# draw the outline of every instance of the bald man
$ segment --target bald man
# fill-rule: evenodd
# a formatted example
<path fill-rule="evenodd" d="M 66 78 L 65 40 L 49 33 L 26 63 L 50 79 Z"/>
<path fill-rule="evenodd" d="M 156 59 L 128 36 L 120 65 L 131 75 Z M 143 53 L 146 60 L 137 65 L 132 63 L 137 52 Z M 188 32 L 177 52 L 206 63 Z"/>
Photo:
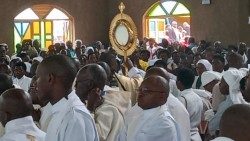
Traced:
<path fill-rule="evenodd" d="M 213 140 L 214 141 L 234 141 L 232 140 L 239 141 L 249 141 L 250 137 L 249 130 L 250 132 L 250 106 L 245 104 L 236 104 L 238 105 L 234 105 L 229 108 L 223 113 L 220 124 L 220 136 L 222 137 L 219 137 Z"/>
<path fill-rule="evenodd" d="M 121 91 L 118 89 L 112 88 L 107 85 L 107 76 L 109 68 L 107 64 L 100 63 L 106 68 L 105 70 L 100 66 L 96 64 L 90 64 L 83 67 L 78 73 L 76 79 L 76 92 L 83 102 L 87 101 L 87 106 L 89 110 L 93 113 L 99 137 L 101 141 L 113 141 L 117 140 L 117 136 L 118 134 L 124 126 L 124 115 L 131 103 L 130 100 L 130 93 Z"/>
<path fill-rule="evenodd" d="M 47 130 L 46 141 L 99 141 L 98 137 L 94 122 L 89 112 L 86 107 L 72 89 L 72 85 L 76 75 L 77 71 L 75 64 L 69 57 L 62 55 L 55 55 L 46 58 L 40 63 L 37 69 L 37 90 L 39 99 L 44 103 L 49 102 L 52 104 L 52 117 Z"/>
<path fill-rule="evenodd" d="M 1 119 L 0 117 L 1 122 L 5 127 L 5 132 L 4 136 L 0 138 L 1 141 L 44 141 L 45 139 L 45 133 L 39 129 L 38 128 L 35 124 L 31 115 L 33 109 L 32 102 L 32 101 L 28 94 L 26 94 L 23 90 L 19 89 L 10 89 L 6 91 L 0 96 L 0 103 Z"/>
<path fill-rule="evenodd" d="M 180 132 L 181 133 L 180 135 L 181 141 L 190 141 L 191 137 L 190 129 L 191 131 L 190 125 L 190 121 L 188 112 L 182 103 L 171 93 L 169 93 L 168 99 L 166 103 L 167 106 L 170 113 L 176 121 L 178 126 L 179 126 Z M 165 69 L 157 67 L 154 67 L 150 69 L 146 72 L 145 78 L 155 75 L 156 76 L 160 76 L 164 78 L 169 81 L 169 74 Z"/>
<path fill-rule="evenodd" d="M 166 104 L 169 93 L 169 86 L 168 82 L 165 78 L 158 76 L 150 76 L 143 81 L 138 90 L 138 103 L 129 110 L 125 116 L 125 125 L 124 132 L 120 136 L 120 141 L 162 141 L 164 140 L 175 141 L 179 140 L 179 134 L 178 136 L 179 131 L 175 121 L 168 111 Z"/>

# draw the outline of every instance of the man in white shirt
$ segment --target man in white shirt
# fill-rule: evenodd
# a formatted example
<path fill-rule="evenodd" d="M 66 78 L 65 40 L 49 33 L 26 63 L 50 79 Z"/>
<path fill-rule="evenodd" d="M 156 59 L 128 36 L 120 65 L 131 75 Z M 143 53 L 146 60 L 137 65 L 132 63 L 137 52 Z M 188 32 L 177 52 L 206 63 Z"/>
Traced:
<path fill-rule="evenodd" d="M 178 126 L 173 118 L 168 111 L 166 104 L 169 92 L 169 86 L 168 82 L 165 78 L 158 76 L 150 76 L 144 80 L 139 88 L 138 93 L 138 103 L 128 111 L 125 117 L 125 126 L 124 130 L 120 135 L 120 140 L 123 141 L 160 141 L 164 140 L 175 141 L 181 140 L 179 138 L 179 131 Z"/>
<path fill-rule="evenodd" d="M 190 123 L 189 114 L 183 104 L 170 92 L 169 95 L 168 99 L 166 103 L 166 104 L 171 115 L 172 115 L 176 122 L 179 128 L 181 135 L 180 133 L 180 137 L 181 141 L 190 141 L 191 137 L 190 130 Z M 145 77 L 146 78 L 150 76 L 157 75 L 155 76 L 160 76 L 166 79 L 167 80 L 169 80 L 169 74 L 165 69 L 157 67 L 152 67 L 154 68 L 149 69 L 146 74 Z"/>
<path fill-rule="evenodd" d="M 77 72 L 77 68 L 72 60 L 66 56 L 60 55 L 55 55 L 47 58 L 42 61 L 39 65 L 37 71 L 37 83 L 38 97 L 44 102 L 50 102 L 52 105 L 52 118 L 50 122 L 47 130 L 46 141 L 99 141 L 98 137 L 94 123 L 94 121 L 91 116 L 88 110 L 75 93 L 75 91 L 72 91 L 72 84 L 75 78 Z"/>
<path fill-rule="evenodd" d="M 0 117 L 1 122 L 5 127 L 5 133 L 0 139 L 0 141 L 45 141 L 45 133 L 39 129 L 38 128 L 35 124 L 31 115 L 33 109 L 32 102 L 32 101 L 28 94 L 26 94 L 23 90 L 19 89 L 10 89 L 6 91 L 0 96 L 0 103 L 1 119 Z"/>
<path fill-rule="evenodd" d="M 117 90 L 106 85 L 107 80 L 107 76 L 105 70 L 100 66 L 96 64 L 90 64 L 85 66 L 81 69 L 77 75 L 76 80 L 76 92 L 83 102 L 87 102 L 87 107 L 93 114 L 95 121 L 98 133 L 101 141 L 116 141 L 118 134 L 124 126 L 124 114 L 131 103 L 130 100 L 130 93 Z"/>
<path fill-rule="evenodd" d="M 219 137 L 213 140 L 214 141 L 234 141 L 232 140 L 239 141 L 249 141 L 250 137 L 249 130 L 250 132 L 250 106 L 245 104 L 237 104 L 235 105 L 234 105 L 229 108 L 223 113 L 220 124 L 220 136 L 222 137 Z"/>
<path fill-rule="evenodd" d="M 25 77 L 26 71 L 26 66 L 23 62 L 19 62 L 15 64 L 14 70 L 14 74 L 15 78 L 13 79 L 13 83 L 21 87 L 24 91 L 28 92 L 29 87 L 31 82 L 31 78 L 30 78 L 26 76 Z"/>
<path fill-rule="evenodd" d="M 192 70 L 187 68 L 183 68 L 179 70 L 178 69 L 177 76 L 177 81 L 176 81 L 178 89 L 181 91 L 181 95 L 179 98 L 179 100 L 183 103 L 187 110 L 190 116 L 191 134 L 191 141 L 201 141 L 201 138 L 198 131 L 198 127 L 201 121 L 201 118 L 203 107 L 202 99 L 192 90 L 192 85 L 194 81 L 195 76 Z"/>

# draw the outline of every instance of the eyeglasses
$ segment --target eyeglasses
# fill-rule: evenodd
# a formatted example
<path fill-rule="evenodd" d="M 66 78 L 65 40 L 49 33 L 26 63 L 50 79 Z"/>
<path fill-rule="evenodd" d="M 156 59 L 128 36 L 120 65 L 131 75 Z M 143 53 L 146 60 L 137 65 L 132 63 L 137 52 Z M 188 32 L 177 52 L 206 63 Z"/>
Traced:
<path fill-rule="evenodd" d="M 168 93 L 164 91 L 151 90 L 147 88 L 138 88 L 140 89 L 135 89 L 136 93 L 148 94 L 153 93 Z"/>

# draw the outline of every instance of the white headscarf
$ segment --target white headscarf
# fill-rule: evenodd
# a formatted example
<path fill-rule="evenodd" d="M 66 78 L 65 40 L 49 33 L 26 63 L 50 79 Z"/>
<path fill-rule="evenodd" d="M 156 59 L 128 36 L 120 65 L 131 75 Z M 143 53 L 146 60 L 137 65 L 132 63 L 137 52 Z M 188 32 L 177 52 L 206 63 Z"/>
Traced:
<path fill-rule="evenodd" d="M 202 86 L 204 86 L 213 81 L 214 80 L 221 80 L 221 73 L 213 71 L 206 71 L 202 73 L 201 78 Z"/>
<path fill-rule="evenodd" d="M 89 49 L 90 51 L 91 49 L 94 53 L 94 48 L 90 46 L 88 47 L 87 47 L 84 54 L 87 56 L 88 56 Z"/>
<path fill-rule="evenodd" d="M 33 62 L 35 60 L 41 63 L 43 60 L 43 58 L 39 56 L 34 58 L 33 57 Z"/>
<path fill-rule="evenodd" d="M 240 71 L 237 69 L 230 69 L 230 70 L 223 72 L 223 77 L 227 84 L 228 84 L 229 88 L 229 95 L 231 99 L 234 104 L 242 104 L 246 103 L 246 102 L 243 97 L 240 91 L 240 81 L 244 76 L 244 74 Z"/>
<path fill-rule="evenodd" d="M 211 64 L 208 60 L 204 59 L 200 59 L 197 63 L 196 65 L 198 65 L 200 63 L 204 65 L 206 69 L 206 71 L 212 71 L 213 69 Z"/>

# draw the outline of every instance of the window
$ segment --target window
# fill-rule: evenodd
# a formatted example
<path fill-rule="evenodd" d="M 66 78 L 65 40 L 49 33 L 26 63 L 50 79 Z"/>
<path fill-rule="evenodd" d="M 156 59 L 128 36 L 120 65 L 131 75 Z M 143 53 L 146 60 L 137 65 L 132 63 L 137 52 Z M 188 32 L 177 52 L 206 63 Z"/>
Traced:
<path fill-rule="evenodd" d="M 73 40 L 73 22 L 72 18 L 57 8 L 51 5 L 41 4 L 43 5 L 36 5 L 26 9 L 17 15 L 14 19 L 14 40 L 15 46 L 17 43 L 21 43 L 24 39 L 37 39 L 40 41 L 41 45 L 42 48 L 46 49 L 52 44 L 56 42 L 64 42 L 69 40 Z"/>
<path fill-rule="evenodd" d="M 144 36 L 151 38 L 153 38 L 158 42 L 162 42 L 160 41 L 164 38 L 168 38 L 166 36 L 167 27 L 174 21 L 178 22 L 178 26 L 183 26 L 184 21 L 186 25 L 186 22 L 189 26 L 190 22 L 190 11 L 181 3 L 175 1 L 169 0 L 168 1 L 160 2 L 158 2 L 151 7 L 146 13 L 144 18 L 145 22 L 144 29 Z M 187 34 L 188 37 L 190 34 L 190 29 Z M 153 24 L 154 22 L 154 26 Z"/>

